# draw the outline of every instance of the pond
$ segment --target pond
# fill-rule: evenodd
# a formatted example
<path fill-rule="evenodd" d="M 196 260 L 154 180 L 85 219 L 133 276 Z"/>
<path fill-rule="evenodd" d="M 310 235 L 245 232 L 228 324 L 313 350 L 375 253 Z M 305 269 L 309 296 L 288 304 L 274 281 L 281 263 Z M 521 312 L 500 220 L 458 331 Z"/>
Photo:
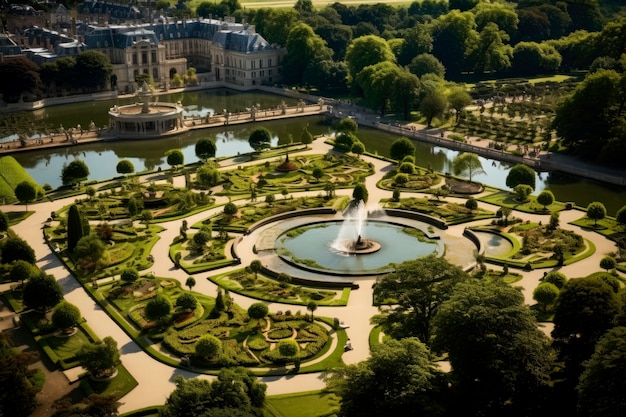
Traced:
<path fill-rule="evenodd" d="M 506 254 L 510 252 L 513 248 L 512 243 L 507 239 L 495 233 L 475 231 L 473 233 L 477 236 L 480 242 L 486 256 L 501 256 Z"/>
<path fill-rule="evenodd" d="M 169 149 L 182 149 L 187 164 L 197 161 L 194 148 L 198 138 L 207 137 L 215 140 L 217 147 L 217 157 L 230 156 L 251 151 L 247 140 L 250 133 L 257 125 L 225 126 L 190 132 L 173 137 L 150 140 L 118 141 L 74 146 L 62 149 L 51 149 L 20 153 L 14 155 L 39 184 L 49 184 L 55 188 L 61 185 L 60 173 L 63 165 L 77 158 L 84 160 L 90 168 L 89 180 L 103 180 L 117 176 L 115 166 L 120 159 L 131 159 L 137 172 L 149 169 L 168 168 L 164 154 Z M 608 214 L 612 215 L 626 203 L 626 188 L 613 186 L 559 173 L 537 173 L 535 194 L 545 189 L 551 190 L 559 201 L 572 201 L 584 207 L 593 201 L 602 201 L 607 208 Z M 258 103 L 262 109 L 275 106 L 284 101 L 293 105 L 295 100 L 262 93 L 240 93 L 222 89 L 180 93 L 159 97 L 159 101 L 180 101 L 187 107 L 189 112 L 214 112 L 226 107 L 229 111 L 241 110 Z M 42 118 L 52 126 L 58 126 L 61 122 L 66 128 L 80 123 L 86 127 L 92 119 L 99 125 L 107 124 L 107 110 L 114 104 L 126 104 L 123 100 L 76 104 L 47 108 L 35 112 L 36 117 Z M 273 133 L 272 145 L 289 143 L 292 139 L 298 141 L 305 127 L 314 135 L 332 134 L 332 127 L 322 115 L 262 123 Z M 431 166 L 435 171 L 452 172 L 452 161 L 459 152 L 416 141 L 416 164 L 425 167 Z M 398 136 L 368 128 L 359 128 L 358 136 L 369 152 L 388 156 L 391 144 Z M 505 180 L 510 164 L 484 158 L 480 158 L 486 174 L 475 175 L 473 179 L 506 190 Z M 0 124 L 29 117 L 32 112 L 0 116 Z M 134 102 L 133 98 L 125 102 Z"/>

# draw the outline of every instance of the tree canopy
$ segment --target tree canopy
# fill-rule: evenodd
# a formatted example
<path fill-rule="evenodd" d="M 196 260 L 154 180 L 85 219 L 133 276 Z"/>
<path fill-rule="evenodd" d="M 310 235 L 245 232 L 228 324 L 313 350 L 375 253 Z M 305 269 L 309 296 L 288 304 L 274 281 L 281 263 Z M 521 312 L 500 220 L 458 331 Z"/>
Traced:
<path fill-rule="evenodd" d="M 22 260 L 31 264 L 34 265 L 36 260 L 34 251 L 26 241 L 18 237 L 10 237 L 3 242 L 1 257 L 1 262 L 4 264 L 9 264 L 19 260 Z"/>
<path fill-rule="evenodd" d="M 450 375 L 453 390 L 459 395 L 459 407 L 468 415 L 480 415 L 488 411 L 489 415 L 516 413 L 528 415 L 532 409 L 539 406 L 536 396 L 548 383 L 553 357 L 548 338 L 539 329 L 533 313 L 524 303 L 524 298 L 519 290 L 501 282 L 480 281 L 476 280 L 457 284 L 450 298 L 442 303 L 434 320 L 434 330 L 433 348 L 438 352 L 447 352 L 452 368 Z"/>
<path fill-rule="evenodd" d="M 112 371 L 120 362 L 120 353 L 116 342 L 112 337 L 108 336 L 101 341 L 94 343 L 83 345 L 78 354 L 81 363 L 88 371 L 92 375 L 96 377 L 100 377 L 104 375 L 109 375 Z"/>
<path fill-rule="evenodd" d="M 174 380 L 176 387 L 169 397 L 160 413 L 161 417 L 207 417 L 217 415 L 222 411 L 236 411 L 235 415 L 239 417 L 256 417 L 265 401 L 266 385 L 260 382 L 243 368 L 225 368 L 220 371 L 216 380 L 212 381 L 195 378 L 186 379 L 178 375 Z"/>
<path fill-rule="evenodd" d="M 271 139 L 272 137 L 270 131 L 266 128 L 260 127 L 253 130 L 250 134 L 248 141 L 250 145 L 257 153 L 261 151 L 271 147 Z"/>
<path fill-rule="evenodd" d="M 14 188 L 14 193 L 17 199 L 22 203 L 26 205 L 26 210 L 28 210 L 28 204 L 36 199 L 37 195 L 37 187 L 30 181 L 22 181 Z"/>
<path fill-rule="evenodd" d="M 526 165 L 522 164 L 517 164 L 510 169 L 507 175 L 506 180 L 506 186 L 510 188 L 514 188 L 520 184 L 524 184 L 528 185 L 534 189 L 535 187 L 535 174 L 534 170 Z"/>
<path fill-rule="evenodd" d="M 41 273 L 31 278 L 25 283 L 23 291 L 23 301 L 25 306 L 36 310 L 45 311 L 57 305 L 63 298 L 63 290 L 59 283 L 56 280 L 54 276 L 41 272 Z"/>
<path fill-rule="evenodd" d="M 414 156 L 416 148 L 415 147 L 411 140 L 405 137 L 402 137 L 395 140 L 391 145 L 390 150 L 390 154 L 391 158 L 400 161 L 406 156 Z"/>
<path fill-rule="evenodd" d="M 461 175 L 461 174 L 469 176 L 470 183 L 474 174 L 486 174 L 479 159 L 477 155 L 472 153 L 462 153 L 453 159 L 453 164 L 454 174 L 457 175 Z"/>
<path fill-rule="evenodd" d="M 198 158 L 205 161 L 210 158 L 214 157 L 217 149 L 215 143 L 211 140 L 207 138 L 202 138 L 197 141 L 195 148 L 195 153 Z"/>
<path fill-rule="evenodd" d="M 117 163 L 116 168 L 117 173 L 122 174 L 129 174 L 133 173 L 135 169 L 133 164 L 130 160 L 124 159 L 122 160 L 121 160 Z"/>
<path fill-rule="evenodd" d="M 89 176 L 90 172 L 88 167 L 83 161 L 79 160 L 74 160 L 67 165 L 62 168 L 62 180 L 63 184 L 73 184 L 81 181 L 85 179 Z"/>
<path fill-rule="evenodd" d="M 440 414 L 442 404 L 437 402 L 437 391 L 442 388 L 439 374 L 425 345 L 415 338 L 406 338 L 401 340 L 392 339 L 373 348 L 370 357 L 362 362 L 333 370 L 326 381 L 328 389 L 341 397 L 339 415 L 347 417 L 368 416 L 397 416 L 420 415 L 435 416 Z"/>
<path fill-rule="evenodd" d="M 385 333 L 395 338 L 410 337 L 417 337 L 424 343 L 429 343 L 431 334 L 431 322 L 443 302 L 449 298 L 455 285 L 468 279 L 468 275 L 460 268 L 451 264 L 443 258 L 433 255 L 397 265 L 395 271 L 378 279 L 374 289 L 374 298 L 380 303 L 393 302 L 390 306 L 379 307 L 383 315 L 376 317 L 375 321 L 382 325 Z"/>

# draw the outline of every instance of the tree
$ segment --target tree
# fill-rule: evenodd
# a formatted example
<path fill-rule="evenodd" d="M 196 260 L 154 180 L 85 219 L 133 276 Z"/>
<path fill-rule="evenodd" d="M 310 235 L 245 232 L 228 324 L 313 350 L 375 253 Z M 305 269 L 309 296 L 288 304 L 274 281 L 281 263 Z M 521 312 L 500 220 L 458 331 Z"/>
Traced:
<path fill-rule="evenodd" d="M 620 208 L 617 212 L 615 218 L 616 218 L 616 222 L 622 226 L 622 227 L 626 226 L 626 205 Z M 2 231 L 2 229 L 0 226 L 0 231 Z"/>
<path fill-rule="evenodd" d="M 419 109 L 422 114 L 426 119 L 427 125 L 429 128 L 432 127 L 432 122 L 434 118 L 442 117 L 445 113 L 447 106 L 447 100 L 444 94 L 438 91 L 427 91 L 426 95 L 425 95 L 420 103 Z"/>
<path fill-rule="evenodd" d="M 353 202 L 355 205 L 362 201 L 363 203 L 367 203 L 368 197 L 368 191 L 364 183 L 358 183 L 353 190 L 352 196 Z"/>
<path fill-rule="evenodd" d="M 433 340 L 433 350 L 440 353 L 447 352 L 452 368 L 450 374 L 453 391 L 458 395 L 459 407 L 468 415 L 532 415 L 541 405 L 537 398 L 542 389 L 547 387 L 552 366 L 553 356 L 549 340 L 538 327 L 533 313 L 524 303 L 524 298 L 520 290 L 498 281 L 484 281 L 475 280 L 457 284 L 449 299 L 443 302 L 434 319 L 435 334 Z"/>
<path fill-rule="evenodd" d="M 547 210 L 547 206 L 552 204 L 554 201 L 554 195 L 551 191 L 547 190 L 542 190 L 544 191 L 540 192 L 536 199 L 539 204 L 543 205 L 544 210 Z"/>
<path fill-rule="evenodd" d="M 319 167 L 320 166 L 315 166 L 311 172 L 311 175 L 318 181 L 324 176 L 325 172 L 324 172 L 323 168 Z"/>
<path fill-rule="evenodd" d="M 424 53 L 426 54 L 421 54 L 414 57 L 408 67 L 411 72 L 412 73 L 421 78 L 423 76 L 427 74 L 432 74 L 439 78 L 443 79 L 445 74 L 445 68 L 441 62 L 437 58 L 431 54 Z"/>
<path fill-rule="evenodd" d="M 250 135 L 248 140 L 249 144 L 254 150 L 257 154 L 264 150 L 271 147 L 271 134 L 269 130 L 263 127 L 261 127 L 253 130 Z"/>
<path fill-rule="evenodd" d="M 623 376 L 626 371 L 626 327 L 617 327 L 610 330 L 599 340 L 591 357 L 584 365 L 584 369 L 577 387 L 578 395 L 578 408 L 586 415 L 590 417 L 617 417 L 626 414 L 626 405 L 623 394 L 626 389 L 626 384 Z"/>
<path fill-rule="evenodd" d="M 444 259 L 432 255 L 419 259 L 405 262 L 397 266 L 394 272 L 385 275 L 377 280 L 374 290 L 374 299 L 380 303 L 379 310 L 383 313 L 375 318 L 375 322 L 382 325 L 385 333 L 395 338 L 410 337 L 417 337 L 425 343 L 429 342 L 431 334 L 431 321 L 441 305 L 450 296 L 455 285 L 468 279 L 468 275 L 463 270 Z M 394 300 L 393 305 L 387 305 L 385 300 Z"/>
<path fill-rule="evenodd" d="M 546 43 L 526 42 L 519 42 L 514 46 L 511 64 L 511 71 L 516 74 L 525 75 L 530 75 L 539 73 L 554 72 L 559 68 L 562 58 L 558 51 L 551 45 Z"/>
<path fill-rule="evenodd" d="M 598 220 L 603 220 L 606 215 L 606 209 L 604 205 L 600 202 L 591 202 L 587 208 L 587 218 L 594 221 L 594 226 L 596 226 Z"/>
<path fill-rule="evenodd" d="M 419 79 L 416 75 L 412 73 L 406 68 L 401 68 L 400 70 L 395 72 L 396 76 L 391 85 L 392 94 L 391 101 L 393 107 L 401 111 L 405 120 L 410 120 L 410 114 L 414 107 L 421 89 L 421 84 Z"/>
<path fill-rule="evenodd" d="M 482 74 L 483 72 L 502 71 L 509 69 L 511 65 L 513 47 L 504 43 L 509 40 L 509 35 L 504 31 L 499 28 L 497 24 L 489 21 L 480 32 L 476 46 L 472 51 L 469 58 L 473 61 L 474 71 L 478 74 Z"/>
<path fill-rule="evenodd" d="M 263 8 L 257 10 L 251 22 L 255 25 L 257 33 L 261 33 L 266 40 L 271 44 L 286 45 L 288 37 L 290 31 L 299 19 L 298 14 L 293 8 L 287 9 Z M 213 14 L 221 16 L 225 14 Z"/>
<path fill-rule="evenodd" d="M 346 132 L 348 133 L 341 133 L 335 137 L 334 148 L 341 152 L 349 152 L 354 144 L 358 141 L 357 137 L 352 133 Z"/>
<path fill-rule="evenodd" d="M 215 157 L 216 151 L 216 147 L 215 143 L 211 140 L 207 138 L 202 138 L 197 141 L 195 148 L 195 153 L 198 158 L 205 161 L 211 158 Z"/>
<path fill-rule="evenodd" d="M 27 281 L 24 286 L 23 293 L 23 302 L 26 307 L 44 312 L 57 305 L 63 298 L 63 289 L 53 276 L 42 272 Z"/>
<path fill-rule="evenodd" d="M 89 91 L 93 91 L 104 88 L 109 84 L 109 80 L 113 72 L 113 68 L 108 55 L 96 50 L 87 50 L 79 53 L 76 59 L 76 64 L 74 68 L 77 79 L 75 79 L 75 83 Z"/>
<path fill-rule="evenodd" d="M 74 252 L 77 244 L 80 239 L 89 234 L 88 224 L 77 205 L 73 204 L 68 210 L 67 225 L 67 248 L 70 253 Z"/>
<path fill-rule="evenodd" d="M 267 315 L 269 311 L 268 306 L 264 303 L 260 302 L 256 302 L 251 305 L 248 309 L 248 316 L 253 319 L 259 320 L 265 318 Z"/>
<path fill-rule="evenodd" d="M 174 170 L 179 165 L 183 165 L 184 163 L 184 155 L 180 149 L 170 149 L 172 150 L 168 150 L 165 154 L 167 161 L 168 165 L 170 165 Z"/>
<path fill-rule="evenodd" d="M 416 150 L 415 146 L 411 140 L 405 137 L 402 137 L 395 140 L 391 145 L 390 150 L 390 154 L 391 158 L 400 161 L 406 156 L 414 156 Z"/>
<path fill-rule="evenodd" d="M 307 145 L 312 143 L 313 141 L 313 136 L 306 127 L 304 128 L 302 132 L 300 138 L 301 143 Z"/>
<path fill-rule="evenodd" d="M 470 153 L 462 153 L 453 159 L 453 169 L 455 175 L 461 175 L 461 174 L 469 176 L 469 181 L 472 182 L 472 176 L 475 174 L 485 174 L 482 164 L 480 160 L 476 154 Z"/>
<path fill-rule="evenodd" d="M 9 221 L 8 216 L 4 212 L 0 210 L 0 232 L 4 232 L 8 231 L 9 227 Z"/>
<path fill-rule="evenodd" d="M 567 277 L 562 273 L 557 271 L 552 271 L 545 275 L 543 279 L 543 282 L 554 284 L 559 290 L 564 286 L 567 281 Z"/>
<path fill-rule="evenodd" d="M 216 380 L 211 381 L 194 378 L 186 379 L 181 376 L 174 377 L 176 388 L 170 395 L 160 413 L 162 417 L 226 416 L 251 417 L 257 415 L 264 403 L 265 397 L 266 385 L 261 383 L 245 369 L 240 368 L 225 368 L 221 370 Z"/>
<path fill-rule="evenodd" d="M 262 270 L 263 266 L 261 261 L 257 259 L 256 259 L 252 261 L 251 262 L 249 266 L 250 270 L 255 273 L 255 279 L 259 278 L 258 277 L 258 272 L 260 272 Z"/>
<path fill-rule="evenodd" d="M 118 162 L 116 166 L 116 172 L 120 174 L 126 175 L 127 174 L 132 174 L 135 170 L 133 163 L 129 160 L 127 159 L 123 159 Z"/>
<path fill-rule="evenodd" d="M 381 344 L 373 346 L 371 356 L 360 363 L 334 369 L 326 379 L 327 389 L 341 398 L 339 415 L 348 417 L 365 416 L 400 416 L 417 415 L 434 416 L 441 412 L 443 405 L 438 399 L 442 380 L 425 345 L 415 338 L 408 337 L 400 340 L 391 339 Z"/>
<path fill-rule="evenodd" d="M 513 189 L 516 185 L 523 184 L 529 185 L 533 190 L 535 187 L 535 173 L 533 169 L 523 164 L 517 164 L 510 169 L 507 175 L 506 180 L 506 186 Z"/>
<path fill-rule="evenodd" d="M 358 130 L 358 125 L 354 118 L 342 118 L 337 124 L 335 128 L 336 131 L 342 133 L 349 133 L 356 134 Z"/>
<path fill-rule="evenodd" d="M 559 288 L 555 285 L 551 283 L 547 282 L 543 282 L 538 285 L 533 292 L 533 299 L 539 303 L 543 307 L 543 311 L 547 311 L 548 307 L 554 305 L 558 297 L 559 293 Z"/>
<path fill-rule="evenodd" d="M 25 56 L 20 56 L 4 60 L 0 65 L 0 92 L 3 96 L 3 100 L 9 103 L 18 103 L 24 93 L 30 93 L 36 96 L 40 95 L 42 83 L 39 73 L 39 69 L 37 65 Z"/>
<path fill-rule="evenodd" d="M 78 323 L 81 318 L 81 313 L 78 307 L 66 301 L 61 301 L 55 308 L 52 317 L 52 321 L 55 327 L 63 331 L 67 331 L 67 330 L 72 328 Z"/>
<path fill-rule="evenodd" d="M 230 218 L 231 217 L 235 216 L 238 212 L 239 211 L 237 207 L 234 203 L 230 202 L 224 206 L 224 207 L 223 211 L 226 216 Z"/>
<path fill-rule="evenodd" d="M 448 93 L 447 98 L 449 107 L 455 110 L 455 122 L 458 124 L 461 113 L 464 109 L 466 107 L 472 103 L 471 96 L 467 92 L 464 87 L 455 87 Z"/>
<path fill-rule="evenodd" d="M 192 291 L 192 288 L 196 285 L 196 281 L 194 277 L 190 276 L 186 279 L 185 285 L 189 288 L 189 291 Z"/>
<path fill-rule="evenodd" d="M 176 307 L 186 310 L 192 311 L 196 309 L 198 302 L 196 298 L 190 293 L 183 293 L 183 294 L 179 296 L 176 300 Z"/>
<path fill-rule="evenodd" d="M 36 394 L 38 390 L 33 382 L 34 377 L 39 373 L 30 366 L 37 358 L 38 354 L 33 352 L 23 351 L 14 347 L 9 332 L 2 332 L 0 335 L 0 386 L 3 388 L 0 391 L 0 415 L 16 417 L 27 417 L 31 415 L 37 404 Z"/>
<path fill-rule="evenodd" d="M 83 161 L 79 160 L 74 160 L 67 165 L 63 167 L 61 175 L 63 184 L 73 184 L 78 183 L 88 177 L 90 173 L 89 169 Z"/>
<path fill-rule="evenodd" d="M 122 271 L 120 276 L 121 280 L 126 282 L 127 283 L 131 283 L 135 282 L 139 279 L 139 275 L 138 271 L 134 268 L 127 268 Z"/>
<path fill-rule="evenodd" d="M 17 260 L 12 263 L 11 268 L 9 274 L 9 280 L 13 282 L 20 282 L 22 283 L 36 274 L 38 270 L 34 265 L 23 260 Z"/>
<path fill-rule="evenodd" d="M 345 58 L 348 67 L 349 81 L 355 80 L 358 74 L 366 67 L 374 65 L 383 62 L 395 63 L 395 57 L 388 44 L 383 38 L 373 35 L 367 35 L 355 39 L 348 47 Z"/>
<path fill-rule="evenodd" d="M 391 61 L 383 61 L 364 68 L 359 72 L 354 80 L 363 92 L 364 100 L 367 105 L 373 109 L 379 109 L 382 117 L 386 113 L 392 101 L 394 92 L 394 83 L 401 78 L 401 69 Z"/>
<path fill-rule="evenodd" d="M 554 328 L 552 332 L 555 345 L 560 350 L 560 358 L 565 362 L 568 379 L 574 383 L 578 378 L 582 370 L 581 364 L 591 356 L 595 345 L 602 335 L 613 326 L 615 316 L 620 312 L 619 299 L 614 289 L 604 280 L 600 277 L 588 277 L 568 280 L 561 290 L 554 309 Z"/>
<path fill-rule="evenodd" d="M 222 341 L 215 336 L 211 334 L 206 334 L 201 337 L 198 341 L 195 346 L 195 354 L 202 358 L 211 358 L 217 356 L 221 352 L 222 346 Z"/>
<path fill-rule="evenodd" d="M 475 44 L 477 44 L 478 37 L 473 13 L 467 12 L 462 12 L 451 8 L 450 12 L 440 17 L 434 21 L 433 34 L 433 49 L 432 54 L 439 59 L 444 66 L 448 75 L 452 78 L 458 77 L 466 67 L 466 59 Z"/>
<path fill-rule="evenodd" d="M 170 300 L 165 295 L 157 294 L 156 296 L 149 300 L 144 309 L 145 313 L 147 319 L 153 321 L 162 321 L 166 319 L 169 315 L 171 311 L 172 307 Z"/>
<path fill-rule="evenodd" d="M 2 246 L 1 259 L 3 264 L 9 264 L 19 260 L 22 260 L 31 264 L 34 265 L 36 260 L 34 251 L 26 241 L 18 237 L 10 237 L 4 241 L 4 245 Z"/>
<path fill-rule="evenodd" d="M 607 272 L 612 269 L 615 269 L 616 265 L 616 262 L 614 258 L 610 256 L 606 256 L 601 259 L 599 264 L 601 268 L 606 270 Z"/>
<path fill-rule="evenodd" d="M 36 199 L 37 195 L 37 189 L 35 185 L 30 181 L 22 181 L 14 188 L 14 193 L 17 199 L 22 203 L 26 205 L 26 211 L 28 211 L 28 204 Z"/>
<path fill-rule="evenodd" d="M 404 32 L 403 40 L 404 40 L 397 55 L 399 65 L 405 66 L 409 64 L 414 57 L 421 54 L 429 53 L 432 49 L 432 39 L 431 32 L 425 24 L 418 23 Z"/>
<path fill-rule="evenodd" d="M 212 166 L 207 164 L 202 166 L 197 169 L 196 174 L 196 178 L 199 184 L 206 187 L 211 187 L 217 185 L 221 182 L 221 176 L 219 172 L 216 168 Z"/>
<path fill-rule="evenodd" d="M 108 376 L 112 374 L 116 367 L 120 362 L 120 355 L 116 341 L 112 337 L 108 336 L 101 341 L 94 343 L 83 345 L 78 354 L 81 364 L 92 376 L 97 377 Z"/>
<path fill-rule="evenodd" d="M 318 35 L 313 30 L 310 26 L 303 22 L 295 24 L 289 31 L 286 43 L 288 53 L 284 60 L 285 77 L 290 81 L 299 84 L 303 82 L 305 70 L 311 64 L 332 59 L 332 52 L 327 46 L 325 41 Z"/>
<path fill-rule="evenodd" d="M 528 198 L 533 191 L 532 187 L 526 184 L 519 184 L 515 186 L 513 190 L 516 195 L 518 200 L 524 202 L 528 201 Z"/>
<path fill-rule="evenodd" d="M 295 357 L 299 354 L 300 347 L 296 340 L 288 338 L 290 339 L 283 339 L 279 341 L 276 347 L 281 356 L 286 357 Z"/>
<path fill-rule="evenodd" d="M 363 143 L 361 142 L 355 142 L 352 147 L 351 150 L 351 152 L 359 156 L 360 157 L 364 152 L 365 154 L 365 147 Z"/>
<path fill-rule="evenodd" d="M 78 262 L 80 268 L 86 271 L 92 272 L 95 270 L 99 263 L 103 262 L 106 258 L 106 247 L 103 241 L 95 234 L 91 234 L 81 238 L 76 245 L 73 255 Z"/>
<path fill-rule="evenodd" d="M 314 313 L 317 309 L 318 306 L 316 302 L 314 301 L 310 301 L 307 305 L 307 310 L 310 311 L 311 315 L 311 320 L 315 319 L 314 318 Z"/>

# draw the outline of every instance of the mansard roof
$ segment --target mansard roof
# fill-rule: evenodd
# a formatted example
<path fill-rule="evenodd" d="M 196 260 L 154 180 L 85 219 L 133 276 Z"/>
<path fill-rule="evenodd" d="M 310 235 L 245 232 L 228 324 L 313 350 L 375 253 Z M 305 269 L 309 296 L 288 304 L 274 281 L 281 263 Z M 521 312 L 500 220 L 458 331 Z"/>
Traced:
<path fill-rule="evenodd" d="M 98 48 L 106 45 L 117 48 L 125 49 L 140 41 L 146 41 L 156 44 L 166 40 L 197 38 L 211 40 L 219 44 L 226 50 L 248 53 L 274 48 L 263 37 L 246 24 L 210 19 L 202 19 L 171 22 L 165 18 L 160 21 L 152 24 L 124 25 L 114 25 L 103 27 L 83 24 L 78 27 L 78 33 L 84 36 L 85 42 L 89 48 Z"/>

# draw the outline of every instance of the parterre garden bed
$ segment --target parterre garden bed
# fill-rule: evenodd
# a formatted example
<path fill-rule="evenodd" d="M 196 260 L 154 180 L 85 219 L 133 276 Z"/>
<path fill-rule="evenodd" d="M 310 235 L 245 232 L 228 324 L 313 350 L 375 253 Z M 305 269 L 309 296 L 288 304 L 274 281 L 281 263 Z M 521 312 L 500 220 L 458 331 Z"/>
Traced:
<path fill-rule="evenodd" d="M 456 224 L 493 217 L 494 213 L 484 209 L 470 210 L 463 205 L 442 200 L 434 200 L 426 198 L 411 197 L 409 198 L 402 198 L 396 202 L 390 199 L 385 199 L 381 200 L 381 204 L 383 204 L 383 208 L 388 208 L 399 209 L 417 212 L 442 219 L 449 224 Z"/>

